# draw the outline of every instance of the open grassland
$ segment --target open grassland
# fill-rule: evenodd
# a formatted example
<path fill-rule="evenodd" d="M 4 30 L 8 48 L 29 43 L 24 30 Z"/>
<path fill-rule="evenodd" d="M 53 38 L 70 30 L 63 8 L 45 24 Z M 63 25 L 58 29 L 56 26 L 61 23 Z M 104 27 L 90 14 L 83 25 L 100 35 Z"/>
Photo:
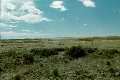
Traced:
<path fill-rule="evenodd" d="M 109 37 L 99 38 L 95 37 L 97 38 L 66 38 L 46 39 L 27 39 L 19 40 L 21 39 L 11 40 L 1 40 L 0 43 L 0 80 L 120 80 L 120 38 L 118 37 Z"/>

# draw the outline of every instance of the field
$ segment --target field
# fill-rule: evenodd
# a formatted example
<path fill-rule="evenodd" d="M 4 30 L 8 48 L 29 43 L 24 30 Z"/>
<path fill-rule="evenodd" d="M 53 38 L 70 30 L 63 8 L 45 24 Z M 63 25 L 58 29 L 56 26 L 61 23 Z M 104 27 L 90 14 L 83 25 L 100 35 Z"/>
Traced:
<path fill-rule="evenodd" d="M 0 80 L 120 80 L 120 37 L 95 37 L 91 38 L 61 38 L 49 39 L 45 38 L 39 39 L 21 39 L 5 40 L 1 40 L 0 43 Z"/>

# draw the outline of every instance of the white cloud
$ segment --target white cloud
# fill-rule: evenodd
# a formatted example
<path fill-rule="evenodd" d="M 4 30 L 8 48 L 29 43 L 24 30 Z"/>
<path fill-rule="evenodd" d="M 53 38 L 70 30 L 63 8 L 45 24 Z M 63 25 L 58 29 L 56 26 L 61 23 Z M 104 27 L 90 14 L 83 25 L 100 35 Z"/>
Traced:
<path fill-rule="evenodd" d="M 89 25 L 87 24 L 83 24 L 84 27 L 85 25 L 85 27 Z"/>
<path fill-rule="evenodd" d="M 0 33 L 2 34 L 0 35 L 15 35 L 17 33 L 13 31 L 4 31 Z"/>
<path fill-rule="evenodd" d="M 11 38 L 15 39 L 20 38 L 18 39 L 31 38 L 38 38 L 41 37 L 39 38 L 43 37 L 44 38 L 49 36 L 50 34 L 41 33 L 37 32 L 34 32 L 30 33 L 30 31 L 28 36 L 28 32 L 20 32 L 14 31 L 10 30 L 12 31 L 4 31 L 0 32 L 2 36 L 3 40 L 5 38 L 10 38 L 11 40 Z"/>
<path fill-rule="evenodd" d="M 8 30 L 12 30 L 14 28 L 8 27 L 10 28 L 5 28 Z"/>
<path fill-rule="evenodd" d="M 17 18 L 15 19 L 17 20 L 21 20 L 22 21 L 34 23 L 37 22 L 45 21 L 49 21 L 49 19 L 45 18 L 41 15 L 33 14 L 34 13 L 31 13 L 24 15 Z"/>
<path fill-rule="evenodd" d="M 25 36 L 25 37 L 29 36 L 28 33 L 22 32 L 11 31 L 13 30 L 9 31 L 2 31 L 1 34 L 3 38 L 6 37 L 12 37 L 17 38 Z M 33 34 L 32 32 L 30 35 Z"/>
<path fill-rule="evenodd" d="M 65 6 L 64 7 L 64 3 L 65 2 L 61 1 L 56 0 L 58 1 L 53 1 L 50 5 L 51 8 L 60 9 L 60 11 L 66 11 L 67 10 Z"/>
<path fill-rule="evenodd" d="M 4 23 L 0 23 L 0 27 L 7 27 L 8 25 Z"/>
<path fill-rule="evenodd" d="M 31 30 L 25 29 L 20 30 L 23 32 L 31 32 Z"/>
<path fill-rule="evenodd" d="M 44 21 L 48 21 L 48 19 L 47 18 L 43 16 L 43 12 L 41 10 L 37 9 L 35 5 L 33 0 L 1 0 L 1 14 L 0 18 L 4 21 L 20 21 L 31 22 L 32 23 Z"/>
<path fill-rule="evenodd" d="M 82 4 L 86 7 L 96 7 L 95 2 L 92 0 L 80 0 L 78 1 L 82 2 Z"/>
<path fill-rule="evenodd" d="M 1 22 L 0 24 L 0 28 L 16 28 L 17 26 L 9 24 L 3 23 Z"/>
<path fill-rule="evenodd" d="M 9 25 L 10 28 L 16 28 L 18 26 L 13 25 Z"/>

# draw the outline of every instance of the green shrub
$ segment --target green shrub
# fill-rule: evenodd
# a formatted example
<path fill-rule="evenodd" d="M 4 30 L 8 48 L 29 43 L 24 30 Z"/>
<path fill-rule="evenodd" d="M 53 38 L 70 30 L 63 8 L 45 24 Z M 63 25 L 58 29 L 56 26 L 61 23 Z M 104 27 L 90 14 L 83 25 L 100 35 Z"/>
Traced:
<path fill-rule="evenodd" d="M 16 75 L 13 79 L 14 80 L 21 80 L 21 76 L 20 75 Z"/>
<path fill-rule="evenodd" d="M 108 62 L 107 60 L 106 65 L 110 66 L 111 64 L 109 60 Z"/>
<path fill-rule="evenodd" d="M 120 52 L 116 49 L 111 49 L 107 51 L 111 54 L 119 53 Z"/>
<path fill-rule="evenodd" d="M 116 77 L 120 77 L 120 71 L 117 69 L 111 67 L 111 68 L 108 69 L 108 72 L 112 75 L 110 76 Z"/>
<path fill-rule="evenodd" d="M 105 50 L 100 50 L 99 55 L 102 55 L 103 57 L 112 58 L 116 56 L 119 56 L 120 55 L 118 50 L 116 49 L 103 49 Z"/>
<path fill-rule="evenodd" d="M 95 48 L 85 48 L 85 51 L 88 53 L 93 53 L 97 51 L 99 49 Z"/>
<path fill-rule="evenodd" d="M 3 54 L 8 57 L 15 57 L 16 55 L 16 51 L 12 49 L 10 50 L 1 52 L 3 53 L 1 54 Z"/>
<path fill-rule="evenodd" d="M 16 57 L 15 60 L 15 65 L 18 65 L 23 64 L 23 58 L 21 57 Z"/>
<path fill-rule="evenodd" d="M 59 69 L 55 69 L 52 71 L 52 75 L 55 77 L 59 77 L 60 76 L 58 70 Z"/>
<path fill-rule="evenodd" d="M 44 49 L 43 51 L 42 49 L 41 55 L 47 57 L 51 56 L 52 55 L 57 55 L 59 53 L 54 49 Z"/>
<path fill-rule="evenodd" d="M 41 51 L 42 50 L 38 48 L 34 48 L 29 51 L 35 55 L 39 55 Z"/>
<path fill-rule="evenodd" d="M 64 51 L 66 49 L 64 48 L 52 48 L 54 51 L 59 52 Z"/>
<path fill-rule="evenodd" d="M 32 54 L 24 54 L 23 57 L 24 60 L 23 61 L 24 64 L 32 64 L 34 62 L 34 58 Z"/>
<path fill-rule="evenodd" d="M 77 58 L 85 56 L 86 54 L 85 50 L 81 47 L 79 46 L 74 46 L 72 47 L 67 49 L 65 53 L 66 55 L 73 58 Z"/>
<path fill-rule="evenodd" d="M 3 70 L 0 66 L 0 74 Z"/>
<path fill-rule="evenodd" d="M 35 55 L 40 55 L 42 57 L 48 57 L 52 55 L 57 55 L 59 50 L 60 51 L 63 49 L 61 48 L 62 49 L 52 48 L 46 48 L 48 49 L 44 48 L 42 49 L 38 48 L 34 48 L 33 50 L 32 48 L 30 52 L 34 54 Z"/>

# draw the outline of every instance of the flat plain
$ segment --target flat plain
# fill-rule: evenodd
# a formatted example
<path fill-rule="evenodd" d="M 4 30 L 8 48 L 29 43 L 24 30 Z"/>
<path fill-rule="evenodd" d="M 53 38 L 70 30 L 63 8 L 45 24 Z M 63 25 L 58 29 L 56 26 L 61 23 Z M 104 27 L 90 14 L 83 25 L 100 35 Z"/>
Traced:
<path fill-rule="evenodd" d="M 103 37 L 83 38 L 72 38 L 68 37 L 70 38 L 57 38 L 51 39 L 53 38 L 29 39 L 22 39 L 0 40 L 0 80 L 120 80 L 120 37 Z"/>

